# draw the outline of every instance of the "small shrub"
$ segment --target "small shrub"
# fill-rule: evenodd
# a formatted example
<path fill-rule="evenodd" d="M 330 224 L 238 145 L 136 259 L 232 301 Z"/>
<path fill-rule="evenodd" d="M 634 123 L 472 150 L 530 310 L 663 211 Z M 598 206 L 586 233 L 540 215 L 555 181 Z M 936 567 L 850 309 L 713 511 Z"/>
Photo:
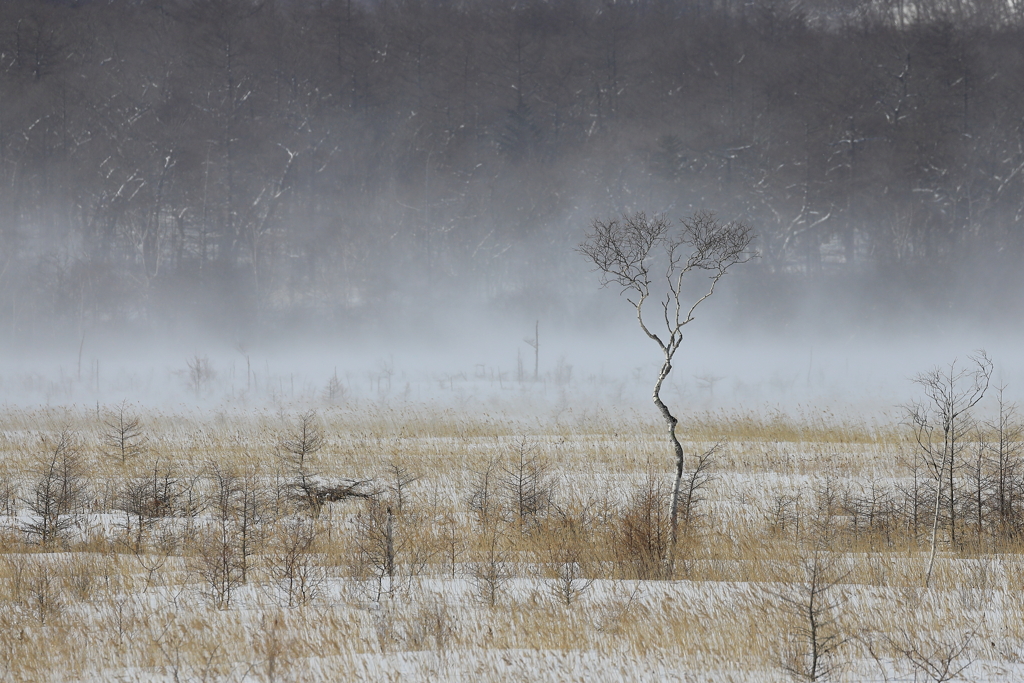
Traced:
<path fill-rule="evenodd" d="M 44 545 L 49 545 L 61 538 L 76 524 L 78 515 L 86 500 L 87 485 L 85 464 L 74 435 L 66 427 L 50 439 L 45 439 L 43 444 L 45 451 L 36 461 L 30 495 L 26 503 L 33 518 L 24 525 L 25 531 Z"/>
<path fill-rule="evenodd" d="M 390 501 L 385 499 L 369 498 L 354 520 L 357 567 L 357 575 L 370 579 L 374 583 L 377 601 L 384 594 L 392 594 L 398 586 L 400 565 L 408 548 L 409 541 L 401 527 L 401 518 L 397 515 Z"/>
<path fill-rule="evenodd" d="M 148 445 L 148 438 L 143 431 L 139 415 L 129 410 L 127 401 L 122 401 L 103 421 L 104 430 L 101 436 L 101 442 L 107 455 L 124 463 L 129 460 L 137 458 L 146 452 Z"/>
<path fill-rule="evenodd" d="M 556 486 L 555 479 L 551 471 L 551 465 L 540 456 L 538 446 L 521 436 L 510 445 L 511 457 L 502 467 L 500 482 L 505 496 L 505 508 L 524 530 L 529 528 L 548 512 L 552 504 Z"/>
<path fill-rule="evenodd" d="M 470 581 L 474 588 L 475 595 L 483 603 L 491 607 L 497 606 L 504 594 L 508 584 L 514 575 L 513 566 L 510 560 L 510 554 L 504 547 L 505 538 L 498 528 L 492 527 L 487 531 L 486 544 L 482 551 L 470 566 Z"/>
<path fill-rule="evenodd" d="M 270 544 L 270 551 L 267 558 L 269 574 L 279 591 L 284 595 L 287 606 L 292 607 L 308 605 L 320 596 L 327 579 L 326 570 L 317 549 L 319 530 L 313 520 L 298 518 L 291 518 L 280 524 Z"/>
<path fill-rule="evenodd" d="M 668 510 L 671 493 L 668 487 L 650 472 L 645 480 L 630 492 L 626 503 L 617 520 L 615 537 L 617 561 L 627 577 L 643 580 L 670 578 L 669 552 L 671 541 L 671 530 Z"/>
<path fill-rule="evenodd" d="M 780 581 L 765 589 L 769 598 L 781 612 L 787 629 L 779 654 L 781 668 L 795 680 L 823 681 L 838 677 L 842 663 L 839 652 L 847 640 L 843 632 L 842 609 L 847 597 L 843 582 L 846 576 L 839 564 L 838 558 L 826 550 L 825 542 L 816 542 L 812 550 L 798 558 L 793 566 L 793 574 L 780 577 Z"/>

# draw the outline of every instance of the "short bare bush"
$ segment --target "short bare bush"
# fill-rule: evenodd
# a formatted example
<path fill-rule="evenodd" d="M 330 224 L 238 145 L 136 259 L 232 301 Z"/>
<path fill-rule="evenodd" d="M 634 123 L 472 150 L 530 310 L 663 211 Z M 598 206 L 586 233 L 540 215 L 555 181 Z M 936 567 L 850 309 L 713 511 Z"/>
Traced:
<path fill-rule="evenodd" d="M 185 485 L 176 477 L 173 467 L 155 464 L 152 473 L 145 477 L 133 478 L 125 481 L 118 496 L 117 508 L 125 514 L 122 525 L 127 541 L 135 552 L 141 552 L 145 539 L 160 520 L 172 517 L 181 510 L 180 498 Z"/>
<path fill-rule="evenodd" d="M 195 555 L 189 557 L 189 567 L 202 580 L 202 591 L 217 609 L 226 609 L 230 606 L 236 590 L 243 584 L 242 575 L 242 564 L 239 547 L 230 525 L 215 523 L 201 529 L 198 534 Z"/>
<path fill-rule="evenodd" d="M 17 613 L 42 625 L 52 622 L 64 612 L 67 602 L 64 583 L 60 572 L 55 570 L 56 560 L 50 555 L 37 556 L 25 555 L 16 555 L 5 558 L 4 572 L 6 576 L 7 598 L 9 606 L 14 607 Z"/>
<path fill-rule="evenodd" d="M 478 471 L 473 471 L 473 481 L 468 500 L 468 506 L 480 526 L 486 529 L 499 519 L 501 514 L 501 507 L 500 490 L 497 461 L 491 457 L 483 469 Z"/>
<path fill-rule="evenodd" d="M 568 606 L 574 603 L 591 588 L 600 565 L 595 560 L 593 532 L 595 521 L 592 517 L 590 506 L 578 503 L 570 506 L 559 507 L 545 530 L 549 543 L 547 554 L 547 568 L 550 575 L 552 596 L 558 602 Z"/>
<path fill-rule="evenodd" d="M 901 628 L 898 633 L 887 636 L 889 643 L 898 661 L 902 660 L 909 663 L 915 672 L 915 680 L 919 673 L 935 683 L 956 680 L 973 664 L 974 659 L 971 651 L 976 635 L 973 631 L 955 634 L 929 632 L 923 633 Z"/>
<path fill-rule="evenodd" d="M 320 596 L 327 580 L 327 574 L 323 558 L 317 548 L 320 532 L 314 520 L 295 517 L 281 521 L 269 543 L 269 551 L 266 556 L 267 570 L 279 594 L 283 596 L 285 604 L 289 607 L 308 605 Z"/>
<path fill-rule="evenodd" d="M 615 553 L 617 561 L 625 576 L 642 580 L 671 578 L 669 555 L 671 540 L 671 528 L 669 514 L 670 490 L 662 481 L 650 472 L 646 478 L 631 490 L 616 522 L 615 539 Z"/>
<path fill-rule="evenodd" d="M 405 576 L 401 572 L 408 559 L 406 555 L 410 549 L 411 539 L 406 532 L 408 519 L 397 514 L 389 499 L 368 498 L 354 520 L 354 540 L 356 552 L 356 575 L 370 581 L 378 600 L 384 594 L 393 594 L 401 582 L 411 571 L 411 567 L 405 566 Z"/>
<path fill-rule="evenodd" d="M 213 489 L 208 507 L 211 514 L 206 523 L 199 531 L 195 555 L 191 557 L 190 566 L 202 579 L 206 594 L 217 608 L 224 609 L 229 607 L 235 590 L 247 582 L 253 556 L 262 543 L 265 526 L 263 517 L 264 505 L 264 494 L 258 471 L 250 466 L 240 470 L 211 463 L 208 468 Z"/>
<path fill-rule="evenodd" d="M 484 547 L 477 554 L 475 559 L 470 563 L 470 580 L 477 598 L 483 603 L 494 608 L 502 599 L 506 592 L 509 582 L 514 576 L 514 567 L 511 552 L 507 549 L 505 535 L 500 528 L 493 526 L 487 530 Z"/>
<path fill-rule="evenodd" d="M 315 410 L 310 410 L 300 415 L 292 430 L 280 441 L 279 448 L 287 479 L 283 487 L 289 497 L 315 518 L 319 516 L 325 504 L 352 498 L 364 498 L 374 495 L 368 480 L 332 477 L 326 477 L 320 473 L 316 463 L 317 455 L 324 447 L 326 442 L 323 434 L 321 421 Z"/>
<path fill-rule="evenodd" d="M 765 590 L 769 600 L 781 612 L 782 622 L 786 631 L 778 653 L 780 665 L 784 671 L 796 680 L 823 681 L 840 677 L 843 659 L 839 654 L 849 637 L 844 633 L 843 608 L 848 597 L 843 583 L 847 574 L 837 556 L 827 550 L 827 542 L 817 541 L 791 565 L 792 573 L 769 585 Z"/>
<path fill-rule="evenodd" d="M 85 462 L 74 434 L 65 427 L 54 435 L 43 440 L 43 453 L 36 459 L 29 496 L 25 502 L 32 517 L 24 526 L 24 531 L 44 545 L 48 545 L 66 536 L 67 532 L 75 525 L 82 507 L 86 503 L 87 483 Z"/>

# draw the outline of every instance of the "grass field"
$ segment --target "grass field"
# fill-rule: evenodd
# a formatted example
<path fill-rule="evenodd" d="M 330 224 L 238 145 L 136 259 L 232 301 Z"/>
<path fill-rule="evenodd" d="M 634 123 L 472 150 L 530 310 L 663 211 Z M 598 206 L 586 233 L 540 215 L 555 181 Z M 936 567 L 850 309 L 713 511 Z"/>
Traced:
<path fill-rule="evenodd" d="M 935 478 L 905 426 L 822 413 L 710 413 L 686 417 L 679 428 L 689 456 L 678 542 L 673 548 L 668 521 L 672 461 L 663 426 L 636 414 L 595 411 L 551 419 L 447 410 L 397 402 L 271 411 L 160 412 L 126 405 L 26 410 L 6 409 L 0 420 L 0 680 L 191 681 L 431 680 L 526 681 L 1024 680 L 1024 546 L 1024 455 L 1018 432 L 1000 442 L 994 425 L 978 429 L 957 457 L 953 513 L 935 514 Z M 926 586 L 933 524 L 937 535 L 935 567 Z"/>

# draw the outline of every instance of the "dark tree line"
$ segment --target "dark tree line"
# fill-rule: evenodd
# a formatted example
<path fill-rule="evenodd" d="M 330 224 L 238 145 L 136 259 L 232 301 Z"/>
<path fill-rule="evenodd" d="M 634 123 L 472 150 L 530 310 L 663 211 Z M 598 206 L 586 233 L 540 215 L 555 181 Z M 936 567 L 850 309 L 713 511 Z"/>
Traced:
<path fill-rule="evenodd" d="M 704 208 L 753 226 L 761 237 L 763 277 L 876 271 L 923 272 L 973 261 L 1019 263 L 1024 247 L 1024 9 L 1014 3 L 893 0 L 889 3 L 674 0 L 523 2 L 416 0 L 9 0 L 0 6 L 0 340 L 24 340 L 57 329 L 76 334 L 109 324 L 162 327 L 185 315 L 243 331 L 309 318 L 343 326 L 458 286 L 500 302 L 531 293 L 565 293 L 573 246 L 594 215 L 643 209 L 679 216 Z"/>

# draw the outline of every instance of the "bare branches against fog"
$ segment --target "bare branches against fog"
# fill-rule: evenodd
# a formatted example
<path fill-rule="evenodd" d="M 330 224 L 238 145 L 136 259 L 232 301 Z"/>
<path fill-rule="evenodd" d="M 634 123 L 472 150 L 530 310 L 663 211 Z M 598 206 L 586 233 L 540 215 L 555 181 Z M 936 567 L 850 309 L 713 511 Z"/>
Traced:
<path fill-rule="evenodd" d="M 606 221 L 596 220 L 578 251 L 595 265 L 603 286 L 616 283 L 637 311 L 638 320 L 644 332 L 666 352 L 673 352 L 680 344 L 682 327 L 692 321 L 695 309 L 712 294 L 718 282 L 732 266 L 749 261 L 757 255 L 749 249 L 755 236 L 750 228 L 739 222 L 720 223 L 712 212 L 700 211 L 681 221 L 677 231 L 664 216 L 657 215 L 649 219 L 643 211 Z M 702 271 L 711 280 L 704 293 L 690 300 L 684 287 L 684 278 L 693 271 Z M 654 331 L 661 325 L 652 324 L 644 316 L 644 304 L 652 295 L 660 299 L 665 332 Z M 662 277 L 665 285 L 661 291 L 656 284 Z"/>

